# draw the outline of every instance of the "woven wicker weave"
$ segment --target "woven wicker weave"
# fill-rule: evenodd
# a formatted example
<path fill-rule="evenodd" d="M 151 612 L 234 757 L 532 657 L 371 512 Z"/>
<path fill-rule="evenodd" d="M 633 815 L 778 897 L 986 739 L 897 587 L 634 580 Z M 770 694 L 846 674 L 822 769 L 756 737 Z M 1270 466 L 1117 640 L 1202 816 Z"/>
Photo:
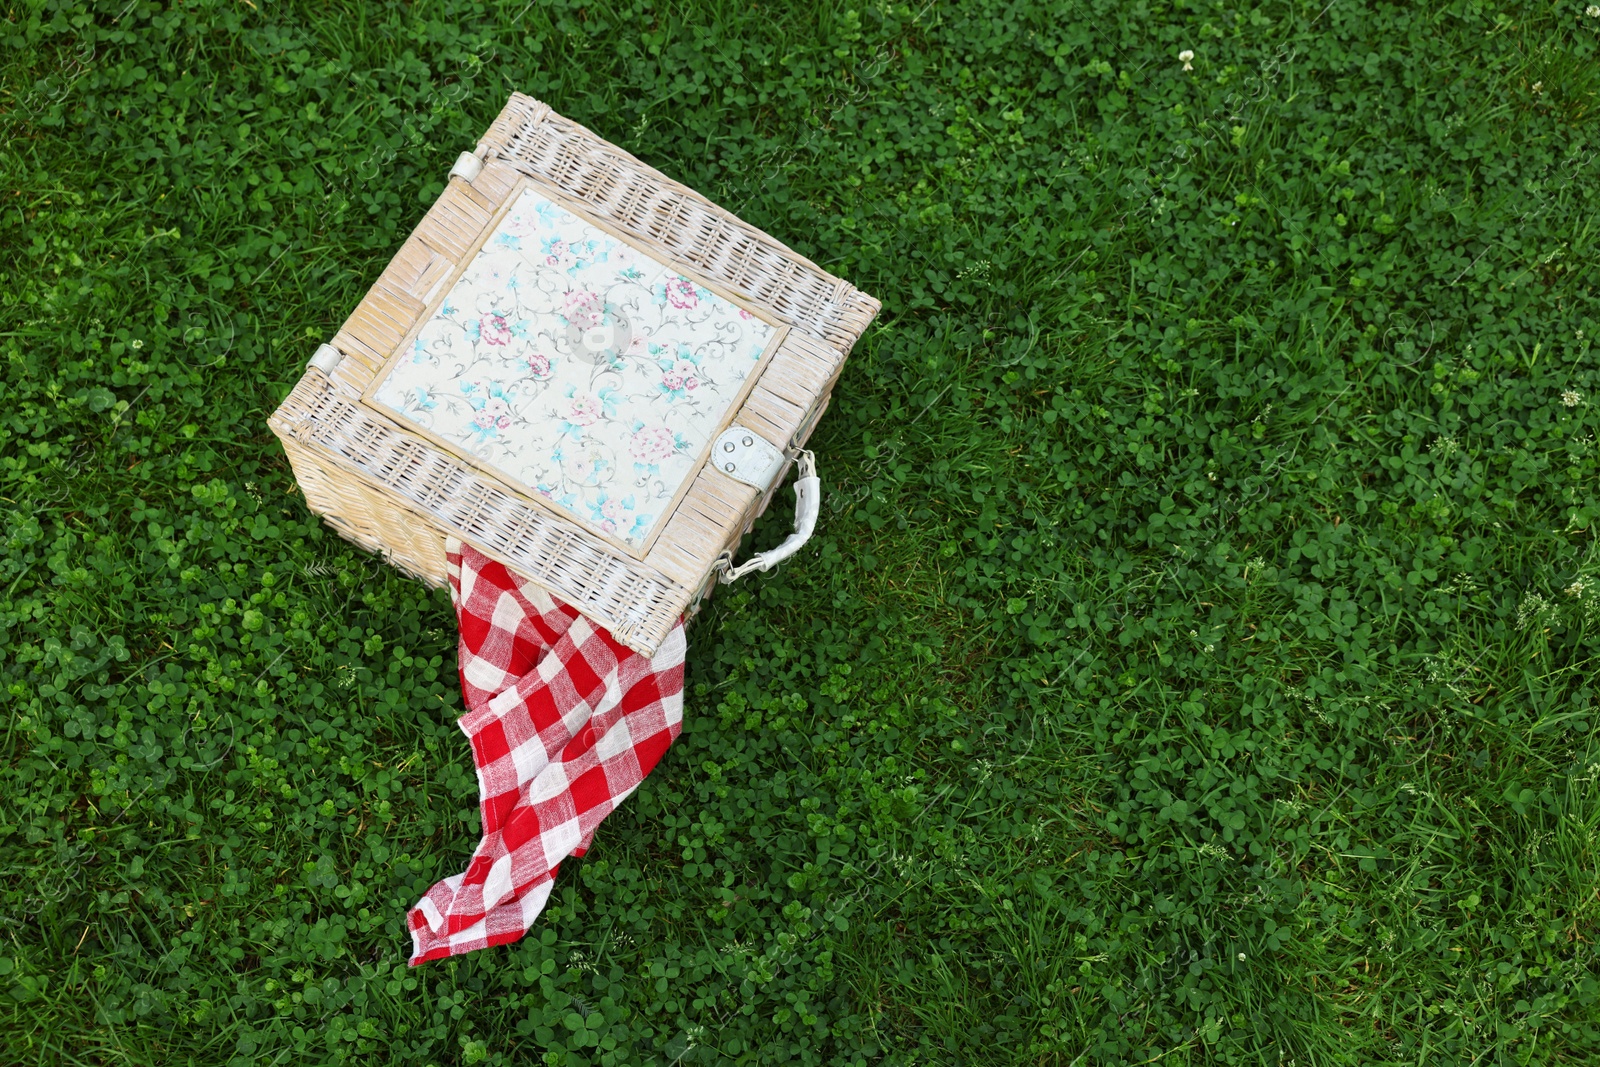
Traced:
<path fill-rule="evenodd" d="M 309 504 L 346 538 L 383 554 L 391 563 L 436 586 L 445 582 L 444 538 L 451 534 L 463 538 L 607 626 L 623 642 L 648 655 L 708 588 L 720 554 L 734 547 L 766 505 L 782 476 L 763 492 L 702 461 L 644 554 L 630 553 L 462 450 L 432 439 L 366 398 L 398 352 L 434 311 L 511 200 L 528 188 L 615 234 L 637 249 L 784 330 L 728 422 L 791 452 L 804 443 L 822 412 L 848 352 L 880 309 L 878 303 L 763 233 L 531 98 L 514 95 L 477 146 L 471 181 L 457 174 L 330 343 L 340 357 L 330 373 L 312 365 L 271 419 Z"/>

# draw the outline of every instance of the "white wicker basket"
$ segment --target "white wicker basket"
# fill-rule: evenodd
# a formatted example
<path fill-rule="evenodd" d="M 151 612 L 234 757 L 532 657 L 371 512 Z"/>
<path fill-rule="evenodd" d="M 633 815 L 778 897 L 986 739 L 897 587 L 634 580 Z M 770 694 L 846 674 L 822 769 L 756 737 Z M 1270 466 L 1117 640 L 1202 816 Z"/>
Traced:
<path fill-rule="evenodd" d="M 299 383 L 271 418 L 310 505 L 342 534 L 435 586 L 445 582 L 444 539 L 459 536 L 595 619 L 632 648 L 649 655 L 716 580 L 771 566 L 799 548 L 815 523 L 819 490 L 805 442 L 826 405 L 847 354 L 880 309 L 877 301 L 533 99 L 514 95 L 474 151 L 457 160 L 446 189 L 331 342 L 320 347 Z M 796 533 L 778 549 L 735 568 L 730 555 L 798 457 Z"/>

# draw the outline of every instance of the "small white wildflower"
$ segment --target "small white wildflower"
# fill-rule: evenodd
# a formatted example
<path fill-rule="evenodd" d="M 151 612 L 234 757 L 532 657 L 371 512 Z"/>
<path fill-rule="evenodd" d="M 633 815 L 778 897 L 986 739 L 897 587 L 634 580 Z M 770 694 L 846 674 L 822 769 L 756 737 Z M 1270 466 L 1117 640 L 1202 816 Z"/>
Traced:
<path fill-rule="evenodd" d="M 135 339 L 130 343 L 130 347 L 135 350 L 143 349 L 144 343 L 141 339 Z"/>
<path fill-rule="evenodd" d="M 1564 591 L 1567 595 L 1576 597 L 1581 596 L 1587 586 L 1584 581 L 1580 579 L 1570 584 Z"/>
<path fill-rule="evenodd" d="M 1237 954 L 1237 959 L 1242 962 L 1246 960 L 1247 958 L 1246 954 L 1242 952 Z"/>
<path fill-rule="evenodd" d="M 1532 92 L 1537 95 L 1542 94 L 1543 90 L 1543 86 L 1542 81 L 1536 81 L 1532 86 Z"/>
<path fill-rule="evenodd" d="M 1592 4 L 1586 8 L 1585 13 L 1588 17 L 1595 18 L 1600 18 L 1600 5 Z"/>
<path fill-rule="evenodd" d="M 1575 407 L 1582 403 L 1582 397 L 1580 393 L 1574 390 L 1564 390 L 1561 396 L 1564 406 L 1570 408 Z"/>
<path fill-rule="evenodd" d="M 1178 58 L 1183 64 L 1182 71 L 1193 71 L 1192 61 L 1195 56 L 1194 50 L 1185 49 L 1179 53 Z"/>
<path fill-rule="evenodd" d="M 1523 600 L 1518 609 L 1515 625 L 1517 630 L 1526 630 L 1530 624 L 1541 629 L 1550 617 L 1552 604 L 1537 593 L 1530 593 Z"/>

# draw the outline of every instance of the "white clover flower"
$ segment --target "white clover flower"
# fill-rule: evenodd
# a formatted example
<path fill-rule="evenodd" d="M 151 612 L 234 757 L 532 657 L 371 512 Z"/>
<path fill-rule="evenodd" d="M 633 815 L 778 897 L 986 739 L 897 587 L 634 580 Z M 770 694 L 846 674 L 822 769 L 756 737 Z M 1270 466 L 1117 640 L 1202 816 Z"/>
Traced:
<path fill-rule="evenodd" d="M 1585 13 L 1588 17 L 1595 18 L 1600 18 L 1600 5 L 1592 4 L 1586 8 Z"/>
<path fill-rule="evenodd" d="M 1237 959 L 1242 962 L 1246 960 L 1247 958 L 1246 954 L 1242 952 L 1237 954 Z"/>
<path fill-rule="evenodd" d="M 1178 58 L 1183 64 L 1182 71 L 1193 71 L 1192 61 L 1195 56 L 1194 50 L 1186 49 L 1179 53 Z"/>
<path fill-rule="evenodd" d="M 1572 408 L 1578 406 L 1582 401 L 1582 396 L 1578 391 L 1568 389 L 1561 394 L 1562 401 L 1565 407 Z"/>

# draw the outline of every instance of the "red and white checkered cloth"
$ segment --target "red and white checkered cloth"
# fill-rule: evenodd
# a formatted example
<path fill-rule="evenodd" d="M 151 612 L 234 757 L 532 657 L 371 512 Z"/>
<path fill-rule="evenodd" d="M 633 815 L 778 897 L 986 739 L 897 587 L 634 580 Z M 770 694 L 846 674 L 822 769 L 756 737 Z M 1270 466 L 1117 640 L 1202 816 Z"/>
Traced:
<path fill-rule="evenodd" d="M 483 836 L 466 871 L 435 884 L 408 915 L 413 941 L 411 965 L 521 938 L 546 904 L 560 860 L 586 851 L 598 826 L 647 776 L 681 731 L 685 640 L 681 619 L 652 660 L 628 649 L 601 628 L 467 545 L 452 540 L 446 544 L 451 587 L 460 625 L 460 674 L 467 711 L 457 722 L 471 743 L 478 773 Z"/>

